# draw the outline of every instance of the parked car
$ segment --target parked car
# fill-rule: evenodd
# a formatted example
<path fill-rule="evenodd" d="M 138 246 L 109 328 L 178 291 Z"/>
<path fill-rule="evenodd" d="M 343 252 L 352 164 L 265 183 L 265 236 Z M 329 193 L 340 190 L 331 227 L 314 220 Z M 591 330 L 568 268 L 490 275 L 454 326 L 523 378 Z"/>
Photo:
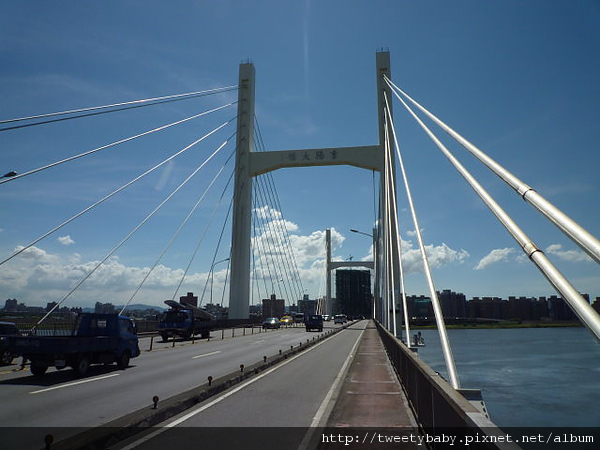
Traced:
<path fill-rule="evenodd" d="M 11 364 L 14 358 L 19 355 L 9 350 L 8 345 L 8 336 L 20 336 L 21 334 L 18 328 L 15 323 L 9 322 L 0 322 L 0 363 L 3 365 L 7 365 Z"/>
<path fill-rule="evenodd" d="M 273 317 L 269 318 L 268 318 L 263 322 L 262 327 L 264 329 L 270 328 L 275 329 L 279 329 L 281 325 L 281 323 L 278 318 Z"/>

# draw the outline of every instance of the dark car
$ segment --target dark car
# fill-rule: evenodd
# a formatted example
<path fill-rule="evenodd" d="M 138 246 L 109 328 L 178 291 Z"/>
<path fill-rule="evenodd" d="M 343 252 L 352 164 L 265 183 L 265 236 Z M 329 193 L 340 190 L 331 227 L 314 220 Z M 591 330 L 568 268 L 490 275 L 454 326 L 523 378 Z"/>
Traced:
<path fill-rule="evenodd" d="M 323 316 L 321 315 L 310 315 L 306 320 L 305 324 L 306 328 L 306 331 L 316 330 L 320 332 L 322 332 L 323 328 Z"/>
<path fill-rule="evenodd" d="M 264 329 L 271 328 L 275 329 L 279 329 L 281 325 L 280 319 L 272 317 L 268 318 L 263 322 L 262 327 Z"/>
<path fill-rule="evenodd" d="M 8 349 L 8 343 L 6 337 L 9 336 L 17 336 L 21 335 L 19 330 L 15 323 L 9 322 L 0 322 L 0 363 L 4 365 L 12 364 L 13 358 L 18 355 L 11 353 Z"/>

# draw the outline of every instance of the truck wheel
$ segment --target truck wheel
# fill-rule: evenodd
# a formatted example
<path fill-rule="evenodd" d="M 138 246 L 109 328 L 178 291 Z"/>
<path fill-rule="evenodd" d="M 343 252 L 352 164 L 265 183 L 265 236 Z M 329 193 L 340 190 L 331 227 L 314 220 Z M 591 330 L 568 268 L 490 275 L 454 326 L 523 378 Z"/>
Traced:
<path fill-rule="evenodd" d="M 166 334 L 161 334 L 161 337 L 163 342 L 167 342 L 168 340 L 168 335 Z"/>
<path fill-rule="evenodd" d="M 11 352 L 7 350 L 3 352 L 1 356 L 1 363 L 4 364 L 8 365 L 11 364 L 13 360 L 13 356 Z"/>
<path fill-rule="evenodd" d="M 122 370 L 126 369 L 129 365 L 130 361 L 130 355 L 129 351 L 125 351 L 118 360 L 117 363 L 118 368 Z"/>
<path fill-rule="evenodd" d="M 89 360 L 87 357 L 83 356 L 78 359 L 78 360 L 75 366 L 74 367 L 75 372 L 78 377 L 84 377 L 88 370 L 90 365 Z"/>
<path fill-rule="evenodd" d="M 34 376 L 40 376 L 42 375 L 47 371 L 48 367 L 49 366 L 43 365 L 39 365 L 31 364 L 30 368 L 31 372 Z"/>

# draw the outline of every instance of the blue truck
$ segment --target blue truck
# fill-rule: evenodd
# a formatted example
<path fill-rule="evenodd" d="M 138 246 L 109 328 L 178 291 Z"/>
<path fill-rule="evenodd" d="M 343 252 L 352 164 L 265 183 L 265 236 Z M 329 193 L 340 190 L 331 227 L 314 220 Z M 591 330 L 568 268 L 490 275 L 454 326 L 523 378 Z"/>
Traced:
<path fill-rule="evenodd" d="M 164 341 L 168 341 L 169 337 L 174 337 L 178 336 L 184 339 L 189 339 L 193 336 L 200 334 L 202 338 L 208 338 L 210 334 L 211 325 L 214 325 L 215 317 L 209 313 L 191 304 L 185 303 L 179 303 L 173 300 L 167 300 L 163 302 L 171 308 L 164 314 L 159 324 L 159 333 Z"/>
<path fill-rule="evenodd" d="M 51 365 L 60 370 L 68 366 L 73 368 L 77 376 L 81 377 L 86 374 L 91 364 L 107 364 L 116 363 L 121 370 L 128 367 L 131 359 L 140 355 L 137 332 L 135 324 L 130 318 L 113 314 L 83 313 L 78 316 L 74 330 L 64 335 L 41 336 L 36 334 L 35 330 L 28 336 L 8 336 L 8 348 L 14 353 L 30 361 L 30 369 L 33 375 L 40 376 L 44 374 Z"/>

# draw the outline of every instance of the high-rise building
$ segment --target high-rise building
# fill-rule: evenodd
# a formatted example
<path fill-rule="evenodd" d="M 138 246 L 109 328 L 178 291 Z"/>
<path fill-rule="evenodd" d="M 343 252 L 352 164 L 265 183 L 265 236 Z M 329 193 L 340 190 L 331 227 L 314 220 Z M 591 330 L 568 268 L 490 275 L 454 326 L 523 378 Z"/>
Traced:
<path fill-rule="evenodd" d="M 371 287 L 371 273 L 367 270 L 336 270 L 336 296 L 339 313 L 344 314 L 350 317 L 371 317 L 371 304 L 372 300 Z"/>
<path fill-rule="evenodd" d="M 467 317 L 467 306 L 465 294 L 454 292 L 450 290 L 443 290 L 442 292 L 438 292 L 438 296 L 444 317 L 453 318 L 462 318 Z"/>
<path fill-rule="evenodd" d="M 270 299 L 262 299 L 262 313 L 264 318 L 273 317 L 282 317 L 285 313 L 285 301 L 282 299 L 277 299 L 275 294 L 272 294 Z"/>

